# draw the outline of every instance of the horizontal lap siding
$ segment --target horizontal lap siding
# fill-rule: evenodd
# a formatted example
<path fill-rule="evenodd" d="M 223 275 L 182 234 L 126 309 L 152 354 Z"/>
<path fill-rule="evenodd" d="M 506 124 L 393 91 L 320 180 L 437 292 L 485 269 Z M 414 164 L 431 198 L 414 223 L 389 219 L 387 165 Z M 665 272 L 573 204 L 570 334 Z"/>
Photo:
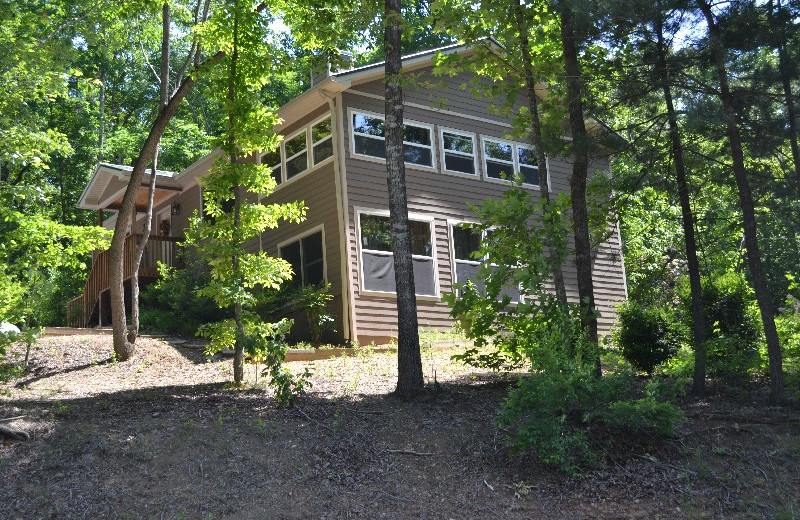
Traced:
<path fill-rule="evenodd" d="M 434 161 L 435 171 L 406 167 L 406 175 L 409 212 L 433 217 L 439 289 L 442 294 L 452 291 L 452 273 L 450 256 L 448 220 L 476 220 L 468 204 L 479 204 L 487 198 L 501 198 L 508 186 L 481 179 L 444 174 L 439 171 L 440 162 L 438 126 L 475 133 L 480 136 L 504 138 L 511 130 L 501 125 L 415 107 L 405 106 L 404 113 L 406 119 L 434 125 Z M 360 338 L 384 338 L 397 334 L 396 300 L 391 297 L 361 296 L 355 208 L 387 210 L 388 206 L 385 163 L 368 161 L 350 155 L 350 123 L 348 108 L 383 114 L 385 104 L 380 100 L 345 91 L 343 96 L 348 207 L 350 239 L 348 243 L 349 273 L 354 290 L 354 303 L 356 327 Z M 623 270 L 619 254 L 619 236 L 615 234 L 598 249 L 593 268 L 597 305 L 600 312 L 599 326 L 602 333 L 609 333 L 615 317 L 614 305 L 625 298 Z M 441 97 L 448 98 L 445 110 L 508 123 L 507 119 L 489 113 L 488 102 L 475 99 L 472 93 L 456 88 L 460 82 L 469 82 L 466 75 L 452 80 L 453 87 L 440 91 L 410 89 L 405 92 L 406 103 L 441 106 L 435 102 Z M 418 299 L 418 318 L 421 327 L 448 329 L 454 324 L 445 302 Z M 550 186 L 554 192 L 568 192 L 572 167 L 571 162 L 562 158 L 550 158 Z M 570 258 L 564 267 L 569 299 L 577 302 L 577 278 L 574 259 Z M 383 96 L 383 86 L 381 80 L 355 86 L 352 90 Z M 607 169 L 608 161 L 598 161 L 593 166 Z M 532 188 L 533 200 L 538 200 L 539 188 Z M 478 153 L 479 170 L 483 171 L 481 149 Z"/>

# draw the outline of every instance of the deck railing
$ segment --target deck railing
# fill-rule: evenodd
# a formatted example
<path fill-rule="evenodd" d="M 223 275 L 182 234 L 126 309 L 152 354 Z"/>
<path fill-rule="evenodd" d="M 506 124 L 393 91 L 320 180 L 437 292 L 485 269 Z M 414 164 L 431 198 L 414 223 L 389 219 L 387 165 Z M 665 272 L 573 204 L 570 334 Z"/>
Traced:
<path fill-rule="evenodd" d="M 109 288 L 109 250 L 99 252 L 95 257 L 91 271 L 88 277 L 82 294 L 67 304 L 67 321 L 71 327 L 86 327 L 98 304 L 101 293 Z M 174 237 L 150 236 L 142 257 L 139 269 L 139 276 L 143 278 L 147 277 L 154 278 L 158 276 L 157 264 L 161 262 L 169 266 L 175 266 L 177 262 L 177 245 L 182 239 Z M 134 234 L 126 237 L 124 244 L 123 263 L 123 280 L 129 279 L 133 273 L 133 267 L 136 245 L 143 235 Z"/>

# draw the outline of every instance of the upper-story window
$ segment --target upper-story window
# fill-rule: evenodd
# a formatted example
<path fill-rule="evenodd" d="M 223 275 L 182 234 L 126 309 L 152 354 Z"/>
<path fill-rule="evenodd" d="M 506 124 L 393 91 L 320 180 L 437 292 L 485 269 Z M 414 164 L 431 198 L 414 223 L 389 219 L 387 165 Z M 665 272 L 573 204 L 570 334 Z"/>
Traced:
<path fill-rule="evenodd" d="M 441 129 L 442 162 L 443 172 L 456 173 L 474 175 L 478 174 L 475 162 L 475 135 L 448 129 Z"/>
<path fill-rule="evenodd" d="M 355 154 L 376 158 L 385 159 L 385 123 L 383 117 L 366 113 L 352 112 L 353 150 Z M 433 150 L 432 127 L 416 123 L 404 123 L 404 159 L 406 163 L 429 167 L 433 167 Z"/>
<path fill-rule="evenodd" d="M 280 146 L 273 151 L 265 153 L 262 157 L 261 162 L 271 168 L 271 175 L 277 185 L 281 185 L 282 179 L 281 173 L 282 171 L 282 166 L 280 150 Z"/>
<path fill-rule="evenodd" d="M 483 142 L 484 146 L 484 166 L 487 179 L 504 180 L 510 180 L 515 173 L 520 172 L 523 176 L 523 184 L 538 186 L 539 180 L 539 174 L 537 162 L 533 150 L 529 147 L 506 141 L 486 138 Z"/>
<path fill-rule="evenodd" d="M 292 178 L 308 169 L 307 137 L 305 129 L 302 132 L 286 140 L 284 144 L 286 159 L 286 176 L 287 180 Z"/>
<path fill-rule="evenodd" d="M 332 136 L 331 117 L 328 116 L 311 126 L 312 157 L 314 166 L 327 159 L 333 155 L 333 147 Z"/>

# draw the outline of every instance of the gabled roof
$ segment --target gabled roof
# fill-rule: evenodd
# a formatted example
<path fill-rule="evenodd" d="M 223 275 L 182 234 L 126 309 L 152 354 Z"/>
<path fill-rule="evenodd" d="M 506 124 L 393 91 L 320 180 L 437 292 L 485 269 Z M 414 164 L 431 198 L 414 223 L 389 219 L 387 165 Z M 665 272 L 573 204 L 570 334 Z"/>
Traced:
<path fill-rule="evenodd" d="M 101 162 L 97 166 L 81 195 L 78 202 L 78 207 L 82 209 L 104 209 L 123 194 L 133 169 L 132 165 L 130 166 Z M 173 191 L 181 189 L 181 185 L 175 179 L 177 174 L 171 171 L 163 170 L 156 170 L 156 187 Z M 151 170 L 147 170 L 142 181 L 143 186 L 149 186 L 152 175 Z"/>

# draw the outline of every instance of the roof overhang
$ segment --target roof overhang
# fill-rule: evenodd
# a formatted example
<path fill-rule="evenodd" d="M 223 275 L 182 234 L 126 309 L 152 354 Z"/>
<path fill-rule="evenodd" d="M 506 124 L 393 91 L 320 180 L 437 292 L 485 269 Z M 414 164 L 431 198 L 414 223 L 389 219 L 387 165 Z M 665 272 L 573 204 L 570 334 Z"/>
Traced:
<path fill-rule="evenodd" d="M 128 166 L 105 163 L 98 163 L 89 182 L 83 191 L 78 202 L 78 207 L 82 209 L 95 210 L 118 210 L 127 187 L 133 168 Z M 155 204 L 183 189 L 174 172 L 162 170 L 157 170 L 155 178 Z M 136 209 L 143 211 L 146 206 L 148 189 L 152 180 L 152 174 L 149 170 L 143 177 L 141 185 L 138 189 L 136 196 Z"/>

